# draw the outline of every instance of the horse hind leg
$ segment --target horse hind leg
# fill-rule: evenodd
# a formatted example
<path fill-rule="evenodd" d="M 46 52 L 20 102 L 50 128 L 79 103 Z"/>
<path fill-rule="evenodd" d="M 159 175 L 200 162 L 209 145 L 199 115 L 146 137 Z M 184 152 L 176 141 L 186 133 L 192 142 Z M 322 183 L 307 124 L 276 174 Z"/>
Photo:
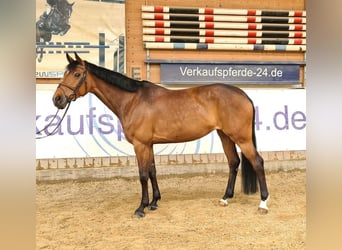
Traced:
<path fill-rule="evenodd" d="M 267 187 L 265 174 L 264 167 L 264 163 L 263 159 L 258 153 L 255 148 L 255 147 L 252 142 L 248 143 L 238 144 L 244 156 L 248 161 L 246 164 L 250 163 L 252 166 L 256 174 L 259 183 L 261 200 L 259 207 L 259 211 L 262 213 L 267 213 L 268 211 L 267 202 L 269 198 L 268 188 Z"/>
<path fill-rule="evenodd" d="M 228 204 L 228 199 L 233 197 L 234 195 L 234 191 L 237 173 L 238 173 L 238 169 L 240 162 L 240 161 L 236 148 L 235 143 L 225 134 L 220 130 L 216 130 L 221 140 L 224 151 L 228 161 L 229 169 L 229 174 L 228 181 L 225 193 L 223 197 L 220 200 L 219 204 L 223 206 L 229 205 Z"/>

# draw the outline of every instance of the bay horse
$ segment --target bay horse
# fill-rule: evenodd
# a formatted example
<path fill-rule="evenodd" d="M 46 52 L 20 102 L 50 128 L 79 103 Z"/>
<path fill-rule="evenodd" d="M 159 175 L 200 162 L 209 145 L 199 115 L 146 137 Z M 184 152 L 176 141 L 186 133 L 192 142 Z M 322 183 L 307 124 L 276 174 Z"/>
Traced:
<path fill-rule="evenodd" d="M 233 197 L 236 178 L 240 161 L 236 146 L 237 144 L 241 150 L 241 164 L 243 193 L 248 194 L 257 193 L 257 179 L 260 187 L 261 201 L 259 207 L 260 213 L 268 213 L 267 201 L 269 197 L 263 163 L 263 159 L 256 150 L 256 143 L 254 122 L 255 114 L 253 102 L 240 88 L 224 84 L 215 84 L 198 86 L 179 90 L 171 90 L 147 81 L 138 81 L 116 72 L 95 65 L 82 59 L 75 52 L 75 59 L 66 53 L 68 64 L 62 80 L 59 84 L 53 96 L 53 103 L 59 109 L 64 109 L 68 103 L 89 93 L 94 94 L 117 116 L 121 123 L 125 137 L 134 147 L 139 169 L 139 175 L 142 191 L 142 197 L 139 207 L 134 211 L 137 217 L 145 217 L 144 207 L 154 210 L 158 208 L 158 202 L 161 198 L 157 180 L 153 148 L 153 144 L 182 142 L 194 140 L 202 137 L 215 129 L 222 142 L 224 152 L 228 160 L 229 174 L 226 190 L 218 204 L 226 207 L 228 199 Z M 153 198 L 149 203 L 148 180 L 151 181 Z"/>

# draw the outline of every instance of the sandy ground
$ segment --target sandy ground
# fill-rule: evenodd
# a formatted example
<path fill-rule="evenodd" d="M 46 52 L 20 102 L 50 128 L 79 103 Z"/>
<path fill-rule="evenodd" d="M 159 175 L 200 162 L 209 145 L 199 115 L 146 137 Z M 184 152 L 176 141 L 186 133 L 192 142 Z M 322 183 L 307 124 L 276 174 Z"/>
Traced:
<path fill-rule="evenodd" d="M 37 249 L 305 249 L 306 227 L 306 170 L 267 172 L 267 179 L 271 198 L 268 204 L 270 209 L 268 214 L 262 215 L 258 214 L 259 194 L 247 196 L 240 192 L 240 179 L 238 179 L 235 196 L 226 207 L 218 206 L 218 200 L 222 196 L 226 186 L 227 174 L 201 175 L 163 176 L 159 177 L 159 184 L 162 196 L 158 210 L 152 211 L 145 209 L 146 214 L 145 218 L 139 219 L 132 216 L 140 201 L 140 184 L 137 178 L 124 179 L 120 178 L 102 181 L 68 182 L 49 184 L 36 184 L 36 243 Z"/>

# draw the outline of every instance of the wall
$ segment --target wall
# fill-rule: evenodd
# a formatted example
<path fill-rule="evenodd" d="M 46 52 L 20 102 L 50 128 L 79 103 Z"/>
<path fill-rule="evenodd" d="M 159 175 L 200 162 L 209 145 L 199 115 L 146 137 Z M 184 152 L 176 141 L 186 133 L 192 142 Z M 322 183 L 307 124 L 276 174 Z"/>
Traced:
<path fill-rule="evenodd" d="M 251 61 L 292 61 L 303 62 L 300 71 L 301 86 L 295 87 L 305 87 L 305 52 L 255 51 L 218 51 L 168 50 L 151 49 L 148 54 L 143 45 L 141 6 L 146 5 L 170 6 L 172 1 L 160 0 L 126 0 L 125 8 L 126 56 L 126 71 L 128 76 L 143 79 L 147 79 L 158 84 L 160 80 L 160 64 L 146 64 L 145 59 L 194 60 Z M 107 178 L 122 176 L 136 176 L 138 172 L 135 156 L 112 156 L 110 157 L 94 157 L 60 158 L 36 159 L 37 181 L 55 181 L 80 179 Z M 227 171 L 227 160 L 222 152 L 212 154 L 205 154 L 161 155 L 156 156 L 156 163 L 159 174 L 173 174 L 202 172 L 209 173 L 214 173 L 218 171 Z M 208 7 L 217 8 L 250 9 L 293 10 L 305 10 L 305 0 L 300 0 L 291 1 L 281 0 L 248 0 L 244 1 L 236 0 L 227 1 L 223 0 L 203 1 L 177 0 L 172 2 L 172 6 L 189 7 Z M 266 170 L 279 169 L 306 168 L 306 150 L 287 151 L 266 151 L 260 152 L 264 159 Z M 279 86 L 287 88 L 293 86 Z M 262 88 L 266 86 L 258 85 Z M 248 88 L 253 86 L 243 86 Z"/>
<path fill-rule="evenodd" d="M 126 71 L 129 76 L 149 80 L 158 83 L 160 80 L 160 68 L 159 64 L 155 64 L 147 65 L 144 60 L 148 59 L 191 60 L 209 60 L 254 61 L 292 61 L 305 62 L 305 53 L 301 51 L 297 52 L 263 51 L 222 51 L 218 50 L 212 51 L 176 50 L 167 50 L 151 49 L 147 51 L 143 46 L 143 42 L 141 6 L 145 5 L 191 7 L 210 7 L 215 8 L 250 9 L 292 10 L 305 10 L 305 3 L 303 0 L 289 1 L 276 1 L 278 0 L 256 1 L 252 0 L 246 1 L 232 0 L 234 1 L 202 1 L 204 0 L 192 1 L 187 0 L 181 1 L 176 1 L 156 0 L 127 0 L 126 3 L 126 49 Z M 304 67 L 301 67 L 300 78 L 303 87 L 305 85 Z"/>
<path fill-rule="evenodd" d="M 138 177 L 138 168 L 135 156 L 122 156 L 120 157 L 98 157 L 76 158 L 52 159 L 41 159 L 36 161 L 36 178 L 38 182 L 54 182 L 72 180 L 76 180 L 80 181 L 84 180 L 105 179 L 120 177 Z M 228 163 L 224 154 L 197 154 L 195 155 L 169 155 L 155 156 L 155 160 L 158 176 L 165 175 L 196 174 L 203 174 L 228 173 Z M 280 171 L 278 170 L 289 171 L 295 169 L 306 169 L 306 151 L 287 151 L 285 152 L 260 152 L 265 162 L 264 165 L 266 171 Z"/>

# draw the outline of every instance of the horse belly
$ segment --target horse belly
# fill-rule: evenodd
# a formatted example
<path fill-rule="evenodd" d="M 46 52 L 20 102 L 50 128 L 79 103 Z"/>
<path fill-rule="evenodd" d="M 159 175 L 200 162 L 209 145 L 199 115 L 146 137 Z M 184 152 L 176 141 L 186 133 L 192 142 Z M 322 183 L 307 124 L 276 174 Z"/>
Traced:
<path fill-rule="evenodd" d="M 154 107 L 150 117 L 153 125 L 153 140 L 155 143 L 164 142 L 166 143 L 171 142 L 181 142 L 194 140 L 203 137 L 213 130 L 219 128 L 216 109 L 217 97 L 213 96 L 209 97 L 205 94 L 200 93 L 198 89 L 187 89 L 182 91 L 167 92 L 173 94 L 170 96 L 164 96 L 154 101 Z"/>
<path fill-rule="evenodd" d="M 210 132 L 215 129 L 214 123 L 211 122 L 207 119 L 200 119 L 184 119 L 169 121 L 162 120 L 156 124 L 153 137 L 154 139 L 154 143 L 183 142 L 194 140 L 202 137 L 206 135 Z"/>

